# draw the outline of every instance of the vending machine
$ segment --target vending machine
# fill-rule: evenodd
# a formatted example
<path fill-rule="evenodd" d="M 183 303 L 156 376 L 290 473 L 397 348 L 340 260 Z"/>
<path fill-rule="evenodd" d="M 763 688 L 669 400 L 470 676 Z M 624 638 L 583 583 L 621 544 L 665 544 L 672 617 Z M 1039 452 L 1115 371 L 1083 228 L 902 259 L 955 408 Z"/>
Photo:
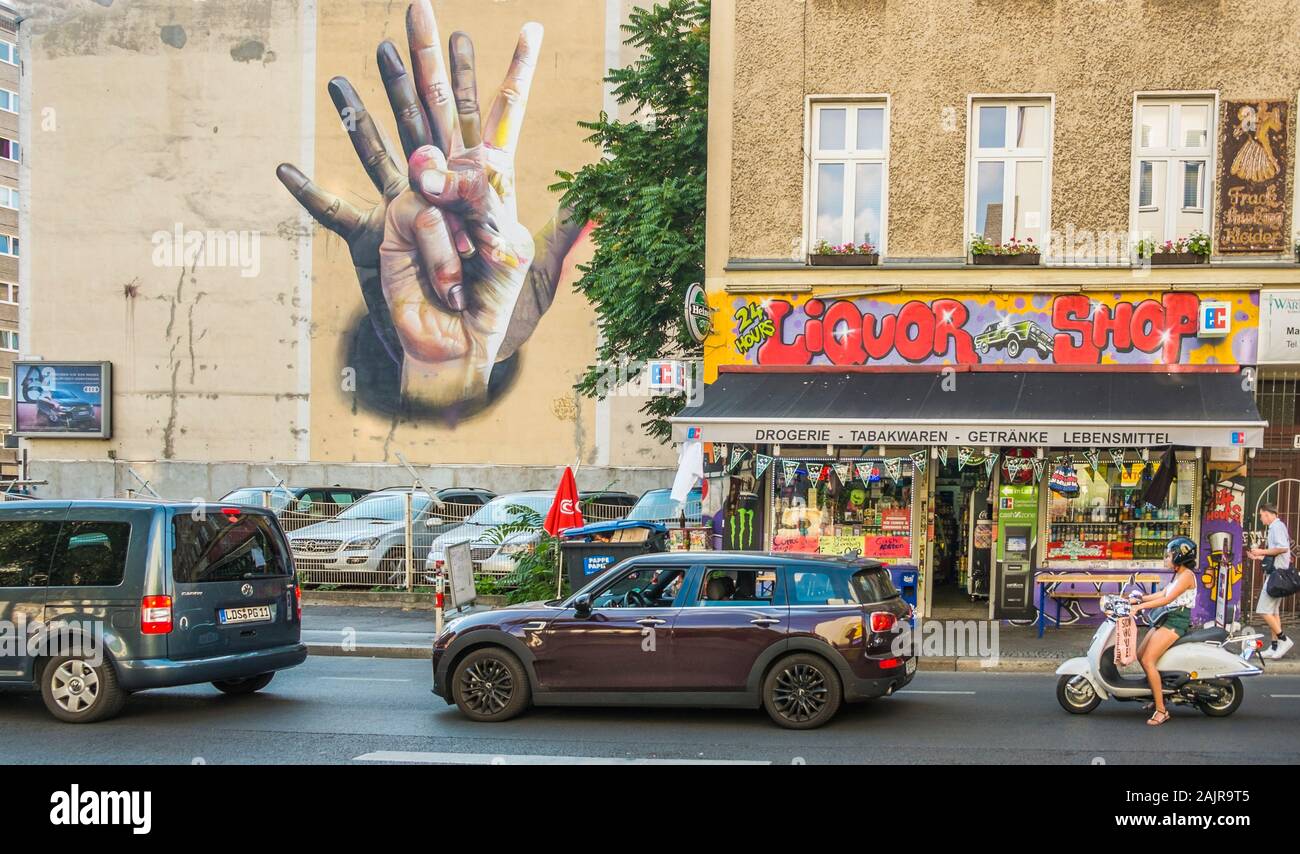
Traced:
<path fill-rule="evenodd" d="M 1008 484 L 998 487 L 996 562 L 994 617 L 998 619 L 1029 619 L 1035 615 L 1035 603 L 1033 593 L 1034 559 L 1038 526 L 1038 487 L 1034 485 L 1016 485 Z"/>

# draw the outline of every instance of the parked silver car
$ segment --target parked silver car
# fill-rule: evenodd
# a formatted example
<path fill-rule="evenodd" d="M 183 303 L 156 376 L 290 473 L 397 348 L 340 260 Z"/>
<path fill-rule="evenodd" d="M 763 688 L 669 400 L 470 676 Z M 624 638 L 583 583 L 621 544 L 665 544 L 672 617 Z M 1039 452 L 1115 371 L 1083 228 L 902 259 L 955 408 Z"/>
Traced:
<path fill-rule="evenodd" d="M 434 491 L 432 498 L 426 491 L 407 488 L 389 488 L 365 496 L 332 518 L 291 532 L 288 536 L 296 567 L 304 582 L 355 585 L 399 584 L 405 577 L 407 495 L 411 494 L 412 538 L 412 558 L 416 570 L 423 566 L 430 546 L 440 534 L 457 526 L 467 513 L 492 499 L 493 493 L 483 490 L 451 488 Z"/>
<path fill-rule="evenodd" d="M 533 490 L 498 496 L 465 520 L 463 524 L 441 534 L 435 539 L 425 561 L 426 580 L 431 583 L 435 580 L 434 573 L 445 561 L 445 551 L 450 546 L 469 540 L 475 575 L 499 578 L 511 574 L 516 568 L 515 556 L 535 545 L 540 538 L 540 530 L 527 530 L 504 534 L 497 528 L 522 520 L 509 509 L 514 505 L 526 507 L 544 518 L 554 500 L 554 492 L 547 490 Z M 628 493 L 603 491 L 579 491 L 579 497 L 587 521 L 606 521 L 623 518 L 636 501 L 636 497 Z"/>

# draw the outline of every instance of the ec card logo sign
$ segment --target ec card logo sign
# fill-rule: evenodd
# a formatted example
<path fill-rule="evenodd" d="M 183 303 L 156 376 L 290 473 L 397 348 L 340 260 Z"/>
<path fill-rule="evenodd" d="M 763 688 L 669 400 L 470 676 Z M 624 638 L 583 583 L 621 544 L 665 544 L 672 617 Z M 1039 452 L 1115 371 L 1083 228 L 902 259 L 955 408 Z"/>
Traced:
<path fill-rule="evenodd" d="M 1222 301 L 1202 301 L 1199 305 L 1199 337 L 1227 337 L 1231 332 L 1232 309 L 1229 303 Z"/>

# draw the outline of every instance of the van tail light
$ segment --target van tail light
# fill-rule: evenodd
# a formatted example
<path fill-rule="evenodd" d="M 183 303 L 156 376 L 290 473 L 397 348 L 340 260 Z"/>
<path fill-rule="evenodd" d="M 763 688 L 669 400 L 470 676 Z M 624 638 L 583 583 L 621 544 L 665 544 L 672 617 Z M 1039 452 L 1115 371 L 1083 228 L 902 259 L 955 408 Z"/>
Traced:
<path fill-rule="evenodd" d="M 296 613 L 296 618 L 299 623 L 302 619 L 302 609 L 301 588 L 300 584 L 295 583 L 293 588 Z"/>
<path fill-rule="evenodd" d="M 896 615 L 891 612 L 878 612 L 870 613 L 870 628 L 873 633 L 881 633 L 891 631 L 896 623 L 897 619 Z"/>
<path fill-rule="evenodd" d="M 140 630 L 142 634 L 147 635 L 169 634 L 173 628 L 172 597 L 165 596 L 146 596 L 142 598 Z"/>

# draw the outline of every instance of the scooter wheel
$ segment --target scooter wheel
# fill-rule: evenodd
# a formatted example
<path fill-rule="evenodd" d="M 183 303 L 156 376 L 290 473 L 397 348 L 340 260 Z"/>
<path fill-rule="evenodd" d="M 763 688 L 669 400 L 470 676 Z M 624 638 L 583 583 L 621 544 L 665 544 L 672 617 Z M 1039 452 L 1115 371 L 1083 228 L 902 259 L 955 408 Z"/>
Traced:
<path fill-rule="evenodd" d="M 1072 714 L 1087 714 L 1094 710 L 1102 702 L 1090 680 L 1082 676 L 1070 675 L 1064 675 L 1059 678 L 1056 692 L 1058 701 L 1064 710 Z"/>
<path fill-rule="evenodd" d="M 1226 688 L 1218 701 L 1201 701 L 1196 703 L 1203 713 L 1211 717 L 1226 717 L 1234 713 L 1241 705 L 1244 695 L 1240 679 L 1235 677 L 1229 680 L 1229 684 Z"/>

